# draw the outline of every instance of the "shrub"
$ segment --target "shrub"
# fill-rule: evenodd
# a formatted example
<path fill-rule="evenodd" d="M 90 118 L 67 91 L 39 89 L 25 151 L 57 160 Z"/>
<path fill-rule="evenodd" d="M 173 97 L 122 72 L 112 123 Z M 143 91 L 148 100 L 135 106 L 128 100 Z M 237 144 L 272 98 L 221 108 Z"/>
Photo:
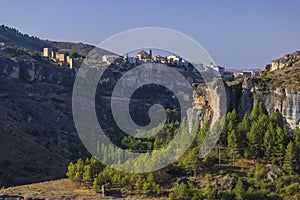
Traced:
<path fill-rule="evenodd" d="M 285 187 L 285 192 L 290 195 L 294 195 L 299 193 L 300 191 L 300 187 L 299 183 L 292 183 L 292 184 Z"/>

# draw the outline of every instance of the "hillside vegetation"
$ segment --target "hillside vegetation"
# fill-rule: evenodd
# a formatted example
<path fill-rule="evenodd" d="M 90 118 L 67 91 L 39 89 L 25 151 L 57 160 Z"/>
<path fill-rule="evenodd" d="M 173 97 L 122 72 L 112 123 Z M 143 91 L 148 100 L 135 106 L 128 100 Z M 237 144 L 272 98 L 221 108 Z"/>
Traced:
<path fill-rule="evenodd" d="M 249 115 L 247 113 L 241 121 L 240 121 L 235 110 L 227 114 L 219 141 L 216 150 L 220 148 L 220 153 L 213 151 L 203 159 L 199 158 L 199 151 L 203 140 L 208 130 L 208 122 L 203 125 L 199 130 L 196 140 L 190 148 L 179 161 L 159 171 L 143 174 L 138 174 L 121 172 L 104 166 L 93 157 L 90 159 L 79 159 L 76 163 L 70 162 L 66 175 L 81 189 L 92 189 L 97 193 L 101 192 L 101 186 L 104 184 L 110 195 L 109 191 L 119 191 L 123 196 L 138 195 L 142 195 L 156 197 L 167 197 L 170 199 L 299 199 L 300 186 L 299 183 L 300 179 L 299 175 L 300 171 L 299 165 L 300 159 L 300 131 L 297 127 L 292 135 L 288 133 L 284 122 L 281 115 L 277 112 L 268 114 L 263 104 L 258 102 Z M 139 145 L 141 141 L 137 140 L 130 142 L 135 146 L 139 146 L 142 150 L 144 147 Z M 170 133 L 176 133 L 176 129 L 171 129 Z M 105 154 L 110 157 L 110 150 Z M 217 163 L 220 155 L 221 163 Z M 147 161 L 144 162 L 139 163 L 147 165 Z M 168 127 L 176 127 L 169 124 Z M 166 138 L 160 138 L 160 140 L 166 140 Z M 154 144 L 159 143 L 153 140 Z M 154 149 L 159 147 L 154 145 Z"/>

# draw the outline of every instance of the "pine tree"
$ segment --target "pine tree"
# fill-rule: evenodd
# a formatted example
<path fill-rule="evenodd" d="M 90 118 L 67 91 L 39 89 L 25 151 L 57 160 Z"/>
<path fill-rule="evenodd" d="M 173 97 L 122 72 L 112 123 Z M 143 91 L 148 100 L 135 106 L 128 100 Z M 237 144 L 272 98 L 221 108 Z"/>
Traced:
<path fill-rule="evenodd" d="M 95 156 L 92 156 L 90 160 L 90 164 L 92 173 L 92 177 L 96 177 L 104 168 L 104 165 L 100 162 L 99 162 Z"/>
<path fill-rule="evenodd" d="M 225 118 L 226 119 L 220 119 L 225 121 L 222 130 L 222 132 L 219 139 L 219 143 L 222 145 L 226 145 L 227 143 L 227 139 L 228 135 L 232 130 L 236 130 L 238 122 L 238 118 L 236 110 L 234 108 L 234 110 L 228 113 L 227 114 Z"/>
<path fill-rule="evenodd" d="M 233 131 L 231 130 L 236 129 L 238 122 L 239 122 L 237 112 L 235 108 L 234 110 L 233 110 L 226 115 L 226 122 L 228 125 L 228 132 Z"/>
<path fill-rule="evenodd" d="M 250 118 L 253 122 L 254 121 L 258 120 L 258 117 L 263 114 L 266 115 L 268 115 L 268 113 L 263 102 L 260 102 L 256 104 L 253 108 L 250 114 Z"/>
<path fill-rule="evenodd" d="M 186 157 L 184 158 L 183 163 L 184 167 L 192 172 L 192 171 L 194 172 L 194 176 L 197 176 L 197 172 L 200 166 L 201 161 L 199 157 L 199 147 L 195 147 L 195 148 L 191 150 L 186 153 Z"/>
<path fill-rule="evenodd" d="M 88 164 L 84 166 L 83 180 L 82 178 L 83 183 L 86 188 L 90 188 L 92 185 L 92 179 L 93 181 L 92 177 L 93 179 L 92 175 L 91 166 Z"/>
<path fill-rule="evenodd" d="M 284 123 L 281 113 L 277 112 L 273 112 L 270 116 L 270 119 L 274 126 L 281 126 L 279 127 L 284 128 Z"/>
<path fill-rule="evenodd" d="M 73 162 L 70 162 L 69 166 L 68 164 L 68 169 L 66 175 L 66 176 L 72 180 L 73 181 L 74 181 L 76 173 L 76 165 L 73 164 Z"/>
<path fill-rule="evenodd" d="M 241 177 L 239 177 L 236 185 L 233 191 L 235 195 L 237 200 L 241 200 L 243 199 L 243 195 L 245 192 L 243 181 Z"/>
<path fill-rule="evenodd" d="M 286 133 L 282 128 L 278 126 L 276 130 L 275 143 L 274 150 L 274 154 L 276 158 L 276 161 L 281 165 L 283 161 L 285 153 L 285 147 L 286 137 Z"/>
<path fill-rule="evenodd" d="M 238 141 L 239 143 L 236 132 L 237 131 L 233 130 L 228 134 L 227 140 L 228 144 L 228 152 L 229 156 L 232 156 L 233 160 L 233 166 L 235 163 L 235 157 L 237 156 L 238 152 Z"/>
<path fill-rule="evenodd" d="M 93 185 L 92 187 L 95 192 L 98 193 L 100 192 L 101 187 L 100 182 L 101 184 L 100 179 L 100 177 L 98 176 L 94 178 Z"/>
<path fill-rule="evenodd" d="M 270 122 L 269 127 L 264 136 L 263 149 L 264 147 L 264 153 L 267 158 L 268 164 L 271 158 L 274 154 L 273 150 L 275 145 L 275 131 L 273 127 L 273 124 L 271 123 Z"/>
<path fill-rule="evenodd" d="M 260 153 L 262 149 L 263 133 L 259 124 L 259 123 L 254 121 L 252 124 L 250 131 L 247 134 L 248 148 L 246 152 L 246 157 L 251 158 L 256 160 L 260 155 Z"/>
<path fill-rule="evenodd" d="M 81 184 L 83 177 L 84 167 L 84 163 L 82 159 L 81 158 L 77 160 L 76 167 L 76 171 L 74 181 L 75 181 L 78 188 L 82 185 Z"/>
<path fill-rule="evenodd" d="M 293 142 L 291 141 L 288 145 L 286 151 L 285 157 L 284 160 L 283 169 L 291 175 L 292 173 L 295 169 L 295 159 L 294 154 L 295 156 L 295 150 Z"/>
<path fill-rule="evenodd" d="M 296 165 L 296 169 L 299 173 L 300 157 L 300 130 L 297 126 L 294 130 L 294 140 L 295 156 L 294 154 L 295 158 Z"/>
<path fill-rule="evenodd" d="M 81 185 L 82 179 L 82 175 L 77 171 L 75 175 L 74 181 L 75 181 L 77 187 L 78 189 Z"/>
<path fill-rule="evenodd" d="M 198 132 L 196 140 L 197 140 L 197 145 L 200 146 L 201 146 L 204 139 L 205 139 L 207 132 L 208 134 L 209 128 L 209 123 L 210 122 L 206 121 L 199 130 L 199 132 Z"/>
<path fill-rule="evenodd" d="M 244 116 L 242 121 L 238 125 L 238 142 L 239 140 L 238 146 L 240 150 L 240 155 L 244 155 L 244 149 L 248 148 L 247 147 L 247 133 L 250 131 L 251 127 L 251 121 L 249 116 L 247 112 Z"/>

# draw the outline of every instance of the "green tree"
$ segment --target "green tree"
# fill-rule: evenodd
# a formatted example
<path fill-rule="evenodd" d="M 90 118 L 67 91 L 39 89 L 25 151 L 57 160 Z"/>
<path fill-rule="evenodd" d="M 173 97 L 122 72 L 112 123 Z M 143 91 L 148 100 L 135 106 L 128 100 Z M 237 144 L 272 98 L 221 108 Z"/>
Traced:
<path fill-rule="evenodd" d="M 197 176 L 197 172 L 200 167 L 201 161 L 199 157 L 199 146 L 196 147 L 186 153 L 186 157 L 184 158 L 183 163 L 184 167 L 189 170 L 194 172 L 194 176 Z"/>
<path fill-rule="evenodd" d="M 268 113 L 263 102 L 260 102 L 256 104 L 253 108 L 250 114 L 250 117 L 251 121 L 255 121 L 258 120 L 258 117 L 263 114 L 266 115 L 268 115 Z"/>
<path fill-rule="evenodd" d="M 153 173 L 149 173 L 147 176 L 146 181 L 144 182 L 142 187 L 143 193 L 148 195 L 155 194 L 160 194 L 162 190 L 161 191 L 161 186 L 155 182 L 154 176 Z"/>
<path fill-rule="evenodd" d="M 76 167 L 76 171 L 74 180 L 76 183 L 77 187 L 80 187 L 82 182 L 84 169 L 84 163 L 82 159 L 81 158 L 77 160 Z"/>
<path fill-rule="evenodd" d="M 228 130 L 229 132 L 237 128 L 238 121 L 239 123 L 237 112 L 235 108 L 233 111 L 228 113 L 226 117 L 226 120 L 228 124 Z"/>
<path fill-rule="evenodd" d="M 274 154 L 276 158 L 276 161 L 281 165 L 283 161 L 285 154 L 285 153 L 286 133 L 287 135 L 286 130 L 284 130 L 280 127 L 278 126 L 276 130 L 275 143 L 274 150 Z"/>
<path fill-rule="evenodd" d="M 300 157 L 300 130 L 297 126 L 294 130 L 294 140 L 295 156 L 294 154 L 296 166 L 296 169 L 299 173 Z"/>
<path fill-rule="evenodd" d="M 92 182 L 93 180 L 91 166 L 88 164 L 84 166 L 83 180 L 82 180 L 84 185 L 86 188 L 90 188 L 92 186 Z"/>
<path fill-rule="evenodd" d="M 255 167 L 254 177 L 256 181 L 260 181 L 264 179 L 266 175 L 267 171 L 264 165 L 262 164 L 256 164 Z"/>
<path fill-rule="evenodd" d="M 232 130 L 228 135 L 227 139 L 228 147 L 228 152 L 229 156 L 231 156 L 233 161 L 233 165 L 235 165 L 235 158 L 238 154 L 238 138 L 235 130 Z"/>
<path fill-rule="evenodd" d="M 264 136 L 263 146 L 265 155 L 267 158 L 268 164 L 270 160 L 274 153 L 273 148 L 274 150 L 275 142 L 275 131 L 273 127 L 273 124 L 271 123 L 270 122 L 269 127 Z"/>
<path fill-rule="evenodd" d="M 197 135 L 196 142 L 197 140 L 197 145 L 200 146 L 201 146 L 203 141 L 205 138 L 205 137 L 209 130 L 209 123 L 210 122 L 206 121 L 199 130 L 198 134 Z"/>
<path fill-rule="evenodd" d="M 92 175 L 92 177 L 96 177 L 104 168 L 104 165 L 100 162 L 99 162 L 95 156 L 92 156 L 90 159 L 90 163 Z"/>
<path fill-rule="evenodd" d="M 239 140 L 238 146 L 240 150 L 240 155 L 244 155 L 244 149 L 248 148 L 247 147 L 247 133 L 250 131 L 251 127 L 251 121 L 248 113 L 245 113 L 244 117 L 243 115 L 243 120 L 238 125 L 238 142 Z"/>
<path fill-rule="evenodd" d="M 262 145 L 262 131 L 260 131 L 260 127 L 258 123 L 254 121 L 252 124 L 250 131 L 247 134 L 248 148 L 246 152 L 246 157 L 256 160 L 259 157 Z"/>
<path fill-rule="evenodd" d="M 209 182 L 207 185 L 206 183 L 205 189 L 203 191 L 203 196 L 204 196 L 208 199 L 214 199 L 214 195 L 216 191 L 215 190 L 211 184 L 210 186 Z"/>
<path fill-rule="evenodd" d="M 295 156 L 295 150 L 293 142 L 291 141 L 288 145 L 286 151 L 286 152 L 284 160 L 283 169 L 291 175 L 292 173 L 295 169 L 295 159 L 294 154 Z"/>
<path fill-rule="evenodd" d="M 270 119 L 274 126 L 281 126 L 279 127 L 284 128 L 284 123 L 281 113 L 277 112 L 273 112 L 270 116 Z"/>
<path fill-rule="evenodd" d="M 262 145 L 263 147 L 263 141 L 264 135 L 267 130 L 269 122 L 268 119 L 267 115 L 263 114 L 260 114 L 256 120 L 252 122 L 252 125 L 250 130 L 247 134 L 248 147 L 247 154 L 248 157 L 256 160 L 257 158 L 261 158 L 263 155 L 263 150 Z"/>
<path fill-rule="evenodd" d="M 236 130 L 238 123 L 238 118 L 236 110 L 235 109 L 232 111 L 227 113 L 226 117 L 225 118 L 225 122 L 224 122 L 221 134 L 219 141 L 220 145 L 226 145 L 227 143 L 227 139 L 228 135 L 232 130 Z M 222 118 L 221 120 L 223 120 Z"/>
<path fill-rule="evenodd" d="M 244 185 L 243 181 L 241 177 L 239 177 L 236 185 L 234 189 L 235 190 L 233 190 L 237 200 L 241 200 L 243 199 L 243 195 L 245 192 Z"/>
<path fill-rule="evenodd" d="M 74 181 L 76 173 L 76 165 L 73 164 L 73 162 L 70 162 L 69 166 L 68 164 L 68 169 L 66 175 L 66 176 L 72 180 L 73 181 Z"/>
<path fill-rule="evenodd" d="M 95 192 L 98 193 L 100 192 L 101 187 L 100 183 L 101 185 L 100 178 L 99 176 L 98 176 L 94 178 L 93 185 L 92 187 Z"/>

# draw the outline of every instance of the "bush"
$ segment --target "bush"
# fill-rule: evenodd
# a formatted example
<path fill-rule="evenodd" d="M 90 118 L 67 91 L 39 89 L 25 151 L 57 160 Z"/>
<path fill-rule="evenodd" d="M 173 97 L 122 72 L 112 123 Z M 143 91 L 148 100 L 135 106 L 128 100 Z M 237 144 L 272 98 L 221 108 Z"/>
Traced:
<path fill-rule="evenodd" d="M 213 178 L 214 177 L 210 174 L 206 174 L 205 177 L 208 181 L 211 181 Z"/>
<path fill-rule="evenodd" d="M 193 199 L 198 200 L 203 198 L 202 195 L 201 191 L 197 188 L 191 183 L 187 184 L 181 183 L 178 187 L 177 185 L 173 188 L 171 193 L 169 193 L 169 199 L 188 199 L 186 200 Z"/>
<path fill-rule="evenodd" d="M 294 195 L 299 193 L 300 191 L 300 187 L 299 183 L 294 183 L 285 187 L 285 192 L 290 195 Z"/>

